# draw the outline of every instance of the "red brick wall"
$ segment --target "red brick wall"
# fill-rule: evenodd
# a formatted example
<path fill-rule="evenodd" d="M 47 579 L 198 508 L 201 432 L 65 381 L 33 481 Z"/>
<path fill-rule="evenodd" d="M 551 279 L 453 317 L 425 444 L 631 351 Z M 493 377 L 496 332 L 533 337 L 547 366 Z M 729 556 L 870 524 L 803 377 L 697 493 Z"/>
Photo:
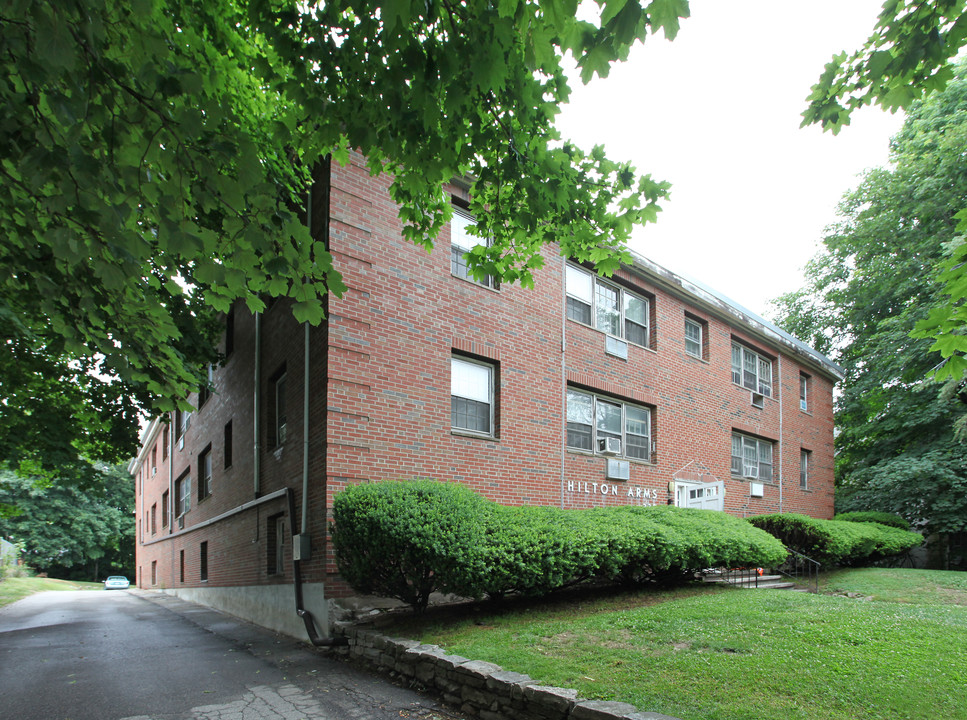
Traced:
<path fill-rule="evenodd" d="M 349 484 L 368 480 L 425 477 L 464 483 L 502 503 L 586 507 L 614 504 L 665 504 L 672 500 L 668 485 L 681 470 L 700 467 L 725 484 L 725 510 L 741 516 L 779 510 L 831 517 L 833 493 L 831 382 L 816 367 L 782 344 L 753 333 L 734 313 L 689 299 L 661 279 L 624 269 L 613 281 L 652 300 L 652 340 L 649 349 L 629 344 L 627 361 L 605 354 L 605 334 L 565 318 L 564 263 L 553 248 L 545 248 L 534 290 L 509 285 L 494 289 L 450 275 L 449 227 L 444 229 L 432 254 L 402 239 L 386 177 L 371 178 L 362 157 L 354 155 L 350 166 L 333 166 L 328 230 L 332 254 L 349 290 L 340 298 L 329 298 L 327 322 L 310 332 L 308 533 L 312 538 L 312 559 L 302 564 L 306 581 L 330 581 L 329 594 L 348 592 L 333 576 L 335 563 L 326 540 L 326 524 L 334 495 Z M 215 373 L 216 393 L 194 414 L 184 447 L 171 458 L 174 477 L 191 467 L 193 501 L 182 533 L 164 543 L 148 533 L 138 548 L 139 583 L 149 587 L 151 561 L 158 561 L 158 586 L 205 586 L 198 578 L 199 543 L 208 541 L 208 586 L 291 583 L 291 569 L 268 575 L 269 519 L 287 508 L 281 499 L 247 509 L 201 530 L 191 528 L 256 499 L 254 458 L 255 318 L 242 304 L 235 311 L 235 350 Z M 260 437 L 260 497 L 289 486 L 294 492 L 298 518 L 302 509 L 304 328 L 293 319 L 287 302 L 279 301 L 262 315 Z M 565 390 L 568 385 L 650 407 L 656 452 L 650 462 L 630 461 L 630 481 L 605 481 L 605 457 L 565 449 Z M 497 369 L 497 437 L 480 439 L 450 430 L 450 359 L 453 352 L 493 362 Z M 750 498 L 748 481 L 730 477 L 731 434 L 735 430 L 774 441 L 775 482 L 765 484 L 764 498 Z M 773 359 L 773 393 L 761 409 L 751 406 L 749 390 L 732 384 L 730 366 L 733 337 Z M 280 447 L 270 447 L 271 379 L 284 364 L 286 373 L 287 439 Z M 139 523 L 168 486 L 168 470 L 158 450 L 158 474 L 146 477 L 138 502 Z M 705 324 L 706 358 L 694 358 L 684 351 L 685 312 Z M 198 502 L 198 453 L 211 444 L 213 459 L 212 496 Z M 809 489 L 799 489 L 800 450 L 812 452 Z M 799 372 L 810 375 L 810 412 L 799 410 Z M 224 425 L 233 424 L 232 467 L 224 468 Z M 186 582 L 179 581 L 180 550 L 186 550 Z"/>

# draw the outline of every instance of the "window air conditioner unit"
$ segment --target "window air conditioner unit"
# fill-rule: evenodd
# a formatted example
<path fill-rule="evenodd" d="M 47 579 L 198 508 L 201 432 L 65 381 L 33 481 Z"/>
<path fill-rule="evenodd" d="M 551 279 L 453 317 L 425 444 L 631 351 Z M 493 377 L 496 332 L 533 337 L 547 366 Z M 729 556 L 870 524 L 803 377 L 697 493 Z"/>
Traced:
<path fill-rule="evenodd" d="M 184 447 L 184 435 L 182 435 L 179 439 L 178 444 L 178 449 L 183 451 Z"/>
<path fill-rule="evenodd" d="M 751 404 L 752 406 L 760 409 L 764 407 L 764 395 L 756 392 L 751 392 Z"/>
<path fill-rule="evenodd" d="M 621 454 L 621 442 L 619 438 L 612 438 L 602 438 L 598 439 L 598 451 L 600 454 L 613 456 Z"/>
<path fill-rule="evenodd" d="M 155 466 L 153 467 L 152 468 L 152 476 L 156 474 L 157 472 L 157 467 Z"/>
<path fill-rule="evenodd" d="M 760 498 L 764 496 L 764 488 L 762 483 L 752 482 L 754 483 L 750 483 L 750 497 Z"/>
<path fill-rule="evenodd" d="M 183 529 L 184 527 L 184 515 L 182 515 L 177 518 L 178 529 Z"/>

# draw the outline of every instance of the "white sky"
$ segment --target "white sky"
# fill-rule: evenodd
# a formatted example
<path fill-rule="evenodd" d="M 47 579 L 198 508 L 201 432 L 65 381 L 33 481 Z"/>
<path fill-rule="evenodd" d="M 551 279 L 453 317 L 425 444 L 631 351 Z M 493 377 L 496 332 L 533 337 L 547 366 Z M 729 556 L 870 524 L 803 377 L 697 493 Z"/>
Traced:
<path fill-rule="evenodd" d="M 799 128 L 807 94 L 834 53 L 857 49 L 872 31 L 883 0 L 691 0 L 691 14 L 672 43 L 659 34 L 633 49 L 628 62 L 614 66 L 609 77 L 584 86 L 575 78 L 571 100 L 557 121 L 562 134 L 586 149 L 602 143 L 613 160 L 631 160 L 639 172 L 672 182 L 671 199 L 664 204 L 657 223 L 636 230 L 633 249 L 676 273 L 696 279 L 761 315 L 766 315 L 768 301 L 801 286 L 803 265 L 815 254 L 825 226 L 836 220 L 835 209 L 844 192 L 856 186 L 863 169 L 887 164 L 889 137 L 899 130 L 903 116 L 865 107 L 837 137 L 816 127 Z"/>

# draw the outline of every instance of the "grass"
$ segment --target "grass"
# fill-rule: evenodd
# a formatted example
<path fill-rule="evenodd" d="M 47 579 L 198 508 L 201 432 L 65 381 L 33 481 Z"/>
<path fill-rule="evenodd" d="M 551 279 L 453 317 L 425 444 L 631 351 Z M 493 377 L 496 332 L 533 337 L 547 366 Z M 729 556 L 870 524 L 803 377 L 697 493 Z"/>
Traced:
<path fill-rule="evenodd" d="M 35 593 L 44 591 L 85 590 L 103 589 L 103 583 L 84 582 L 32 577 L 16 577 L 6 579 L 0 582 L 0 607 L 7 605 Z"/>
<path fill-rule="evenodd" d="M 866 569 L 833 572 L 822 579 L 824 594 L 736 590 L 731 588 L 701 586 L 663 592 L 618 594 L 608 597 L 522 605 L 506 610 L 480 609 L 470 617 L 436 616 L 402 621 L 390 631 L 443 646 L 450 653 L 497 663 L 506 669 L 526 673 L 542 684 L 576 688 L 584 698 L 628 701 L 642 710 L 662 712 L 686 720 L 895 720 L 967 720 L 967 575 L 954 572 Z"/>

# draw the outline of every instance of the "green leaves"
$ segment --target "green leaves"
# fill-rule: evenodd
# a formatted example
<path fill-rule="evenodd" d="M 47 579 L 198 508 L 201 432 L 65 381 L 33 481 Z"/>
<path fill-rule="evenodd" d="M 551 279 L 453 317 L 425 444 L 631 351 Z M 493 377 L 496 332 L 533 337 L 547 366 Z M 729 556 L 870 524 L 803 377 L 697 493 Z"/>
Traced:
<path fill-rule="evenodd" d="M 911 106 L 905 124 L 893 141 L 892 166 L 869 171 L 858 188 L 844 198 L 839 209 L 844 219 L 826 234 L 823 252 L 808 264 L 806 288 L 780 299 L 780 322 L 786 329 L 831 354 L 847 371 L 836 402 L 838 509 L 892 511 L 932 529 L 950 526 L 967 512 L 962 495 L 951 490 L 964 475 L 967 449 L 958 439 L 967 425 L 967 407 L 960 393 L 967 368 L 966 316 L 962 301 L 967 293 L 962 261 L 967 258 L 962 240 L 963 204 L 967 191 L 967 168 L 962 161 L 967 148 L 967 81 L 962 67 L 947 89 Z M 944 387 L 925 381 L 930 375 L 948 383 Z M 901 57 L 891 48 L 890 57 Z"/>

